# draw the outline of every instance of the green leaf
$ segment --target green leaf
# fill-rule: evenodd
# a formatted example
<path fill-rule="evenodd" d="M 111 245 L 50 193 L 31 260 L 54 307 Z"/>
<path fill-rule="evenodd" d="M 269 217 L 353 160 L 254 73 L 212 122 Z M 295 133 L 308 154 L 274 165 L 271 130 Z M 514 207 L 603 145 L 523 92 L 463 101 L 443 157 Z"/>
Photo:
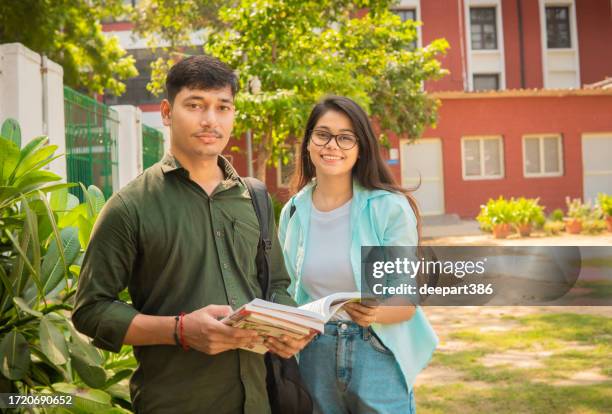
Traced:
<path fill-rule="evenodd" d="M 64 335 L 53 323 L 49 318 L 45 316 L 41 319 L 39 329 L 39 335 L 41 348 L 44 354 L 48 357 L 50 361 L 57 365 L 62 365 L 66 363 L 68 359 L 68 351 Z"/>
<path fill-rule="evenodd" d="M 130 394 L 129 385 L 125 384 L 114 384 L 107 387 L 105 387 L 105 391 L 109 393 L 112 397 L 124 400 L 128 402 L 130 401 Z"/>
<path fill-rule="evenodd" d="M 70 321 L 64 318 L 64 322 L 71 332 L 71 342 L 69 346 L 71 352 L 77 353 L 79 355 L 89 363 L 92 364 L 101 366 L 104 362 L 104 358 L 99 350 L 88 342 L 84 340 L 76 330 Z"/>
<path fill-rule="evenodd" d="M 28 305 L 24 299 L 20 297 L 14 297 L 13 300 L 16 305 L 24 312 L 31 315 L 40 318 L 44 317 L 42 313 L 31 308 Z"/>
<path fill-rule="evenodd" d="M 67 214 L 58 221 L 58 226 L 61 228 L 72 226 L 78 226 L 78 220 L 79 216 L 88 217 L 88 206 L 84 203 L 78 205 L 70 210 Z"/>
<path fill-rule="evenodd" d="M 133 371 L 134 370 L 128 369 L 123 369 L 125 370 L 121 370 L 114 375 L 109 379 L 108 380 L 103 388 L 107 388 L 113 385 L 118 383 L 124 379 L 128 378 L 132 375 Z"/>
<path fill-rule="evenodd" d="M 94 214 L 95 215 L 99 214 L 104 205 L 105 201 L 104 195 L 100 189 L 94 185 L 90 185 L 87 189 L 87 192 L 92 202 Z"/>
<path fill-rule="evenodd" d="M 101 390 L 79 387 L 73 384 L 67 383 L 55 383 L 52 387 L 56 392 L 74 395 L 74 406 L 71 408 L 71 412 L 84 413 L 97 413 L 102 412 L 107 413 L 111 406 L 111 396 L 107 393 Z"/>
<path fill-rule="evenodd" d="M 40 275 L 33 267 L 24 250 L 26 249 L 29 243 L 30 233 L 25 228 L 21 235 L 23 243 L 21 246 L 9 231 L 5 230 L 6 235 L 12 243 L 18 254 L 18 263 L 14 269 L 20 272 L 24 265 L 30 273 L 31 278 L 38 288 L 39 292 L 42 292 L 42 283 L 40 279 Z M 26 285 L 24 284 L 23 279 L 18 282 L 17 294 L 20 294 L 22 287 Z M 19 273 L 14 276 L 19 277 Z M 24 277 L 22 273 L 20 277 Z"/>
<path fill-rule="evenodd" d="M 64 249 L 62 243 L 57 242 L 61 240 L 61 236 L 57 224 L 53 210 L 47 199 L 43 193 L 39 191 L 39 197 L 43 202 L 47 216 L 49 220 L 56 244 L 64 268 L 69 268 L 70 264 L 67 263 Z M 68 189 L 63 189 L 66 191 Z"/>
<path fill-rule="evenodd" d="M 62 156 L 60 155 L 54 156 L 54 154 L 57 149 L 57 145 L 43 145 L 37 140 L 34 147 L 27 149 L 32 149 L 32 151 L 24 154 L 26 149 L 22 150 L 22 156 L 18 165 L 15 171 L 13 179 L 18 180 L 23 176 L 29 173 L 41 170 L 45 166 L 55 159 Z M 43 144 L 47 142 L 47 137 L 40 137 L 44 139 Z"/>
<path fill-rule="evenodd" d="M 80 204 L 80 202 L 79 198 L 74 195 L 69 193 L 68 196 L 68 198 L 66 208 L 67 211 L 70 211 L 76 207 Z"/>
<path fill-rule="evenodd" d="M 17 180 L 14 184 L 20 192 L 24 194 L 33 190 L 41 186 L 52 182 L 61 180 L 61 177 L 54 173 L 49 171 L 39 170 L 41 171 L 33 171 L 23 175 Z"/>
<path fill-rule="evenodd" d="M 18 164 L 11 178 L 13 180 L 24 172 L 27 171 L 22 167 L 34 153 L 45 146 L 48 142 L 48 137 L 41 136 L 33 139 L 25 146 L 21 149 Z"/>
<path fill-rule="evenodd" d="M 78 217 L 79 241 L 82 249 L 86 249 L 89 242 L 94 223 L 94 220 L 89 219 L 83 216 Z"/>
<path fill-rule="evenodd" d="M 11 176 L 14 171 L 19 159 L 19 147 L 13 142 L 6 139 L 0 137 L 0 185 L 5 186 L 8 184 L 9 177 Z"/>
<path fill-rule="evenodd" d="M 42 367 L 45 364 L 40 363 L 31 363 L 31 376 L 34 381 L 44 385 L 49 386 L 51 382 L 49 376 Z"/>
<path fill-rule="evenodd" d="M 17 188 L 13 186 L 0 186 L 0 204 L 4 204 L 5 200 L 8 199 L 12 198 L 16 195 L 20 193 L 19 192 Z"/>
<path fill-rule="evenodd" d="M 91 218 L 95 217 L 95 204 L 94 199 L 91 194 L 90 194 L 82 183 L 79 183 L 80 186 L 82 190 L 85 201 L 85 203 L 84 203 L 87 207 L 87 218 Z"/>
<path fill-rule="evenodd" d="M 13 295 L 13 288 L 11 283 L 6 273 L 3 265 L 0 265 L 0 281 L 5 289 L 0 291 L 0 292 L 4 292 L 0 296 L 2 299 L 0 302 L 0 314 L 2 313 L 4 306 L 5 301 L 10 299 Z"/>
<path fill-rule="evenodd" d="M 60 235 L 65 257 L 65 267 L 63 262 L 58 247 L 57 239 L 53 238 L 44 257 L 41 270 L 41 281 L 43 285 L 43 291 L 46 294 L 53 290 L 61 280 L 71 264 L 76 260 L 80 251 L 80 246 L 78 236 L 78 229 L 75 227 L 67 227 L 61 230 Z"/>
<path fill-rule="evenodd" d="M 24 378 L 29 370 L 30 362 L 30 352 L 27 341 L 21 333 L 13 330 L 4 336 L 4 337 L 0 343 L 0 372 L 7 378 L 11 380 L 19 380 Z"/>
<path fill-rule="evenodd" d="M 41 258 L 41 253 L 39 237 L 38 220 L 36 215 L 30 207 L 28 200 L 24 199 L 21 204 L 22 208 L 25 213 L 25 224 L 24 231 L 29 231 L 32 239 L 30 244 L 32 255 L 32 266 L 37 278 L 40 279 L 41 267 L 40 268 Z"/>
<path fill-rule="evenodd" d="M 21 131 L 19 123 L 16 119 L 9 118 L 4 121 L 0 130 L 0 136 L 15 143 L 17 147 L 21 147 Z"/>
<path fill-rule="evenodd" d="M 69 193 L 66 187 L 55 191 L 51 192 L 50 196 L 49 203 L 51 210 L 57 213 L 61 217 L 68 209 L 68 197 Z"/>
<path fill-rule="evenodd" d="M 93 388 L 103 388 L 106 382 L 106 371 L 100 366 L 95 364 L 86 358 L 83 354 L 79 354 L 75 349 L 72 343 L 69 346 L 70 349 L 71 361 L 73 367 L 76 371 L 81 379 L 89 386 Z"/>

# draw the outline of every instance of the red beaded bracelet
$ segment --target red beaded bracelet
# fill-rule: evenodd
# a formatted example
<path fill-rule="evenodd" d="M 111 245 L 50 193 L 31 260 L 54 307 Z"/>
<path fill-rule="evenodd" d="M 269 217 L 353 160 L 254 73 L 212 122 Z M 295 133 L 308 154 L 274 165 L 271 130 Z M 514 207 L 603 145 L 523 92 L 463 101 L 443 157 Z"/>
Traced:
<path fill-rule="evenodd" d="M 180 343 L 184 351 L 185 351 L 189 350 L 189 346 L 186 343 L 184 337 L 184 328 L 183 321 L 185 314 L 184 312 L 181 312 L 179 316 L 179 335 Z"/>

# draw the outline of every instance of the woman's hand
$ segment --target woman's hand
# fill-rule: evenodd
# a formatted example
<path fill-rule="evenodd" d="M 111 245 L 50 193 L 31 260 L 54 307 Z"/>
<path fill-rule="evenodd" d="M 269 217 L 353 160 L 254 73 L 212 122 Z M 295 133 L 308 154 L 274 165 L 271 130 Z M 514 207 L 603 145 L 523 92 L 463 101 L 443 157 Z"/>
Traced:
<path fill-rule="evenodd" d="M 369 327 L 371 324 L 376 322 L 379 311 L 379 306 L 367 306 L 357 302 L 350 302 L 344 305 L 343 304 L 343 309 L 350 315 L 352 320 L 359 325 L 365 328 Z"/>
<path fill-rule="evenodd" d="M 301 339 L 294 339 L 282 334 L 281 338 L 268 337 L 264 339 L 264 344 L 268 349 L 269 351 L 286 359 L 293 356 L 299 352 L 313 339 L 317 332 L 311 330 L 310 334 Z"/>

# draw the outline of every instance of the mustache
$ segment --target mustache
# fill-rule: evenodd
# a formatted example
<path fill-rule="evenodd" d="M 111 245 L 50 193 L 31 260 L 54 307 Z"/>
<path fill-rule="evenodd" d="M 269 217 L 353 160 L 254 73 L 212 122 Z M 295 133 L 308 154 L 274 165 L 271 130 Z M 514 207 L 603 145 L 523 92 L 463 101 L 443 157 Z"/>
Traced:
<path fill-rule="evenodd" d="M 203 134 L 211 134 L 215 136 L 215 138 L 221 139 L 222 138 L 222 134 L 218 131 L 215 129 L 204 129 L 206 130 L 201 130 L 194 133 L 193 135 L 195 136 Z"/>

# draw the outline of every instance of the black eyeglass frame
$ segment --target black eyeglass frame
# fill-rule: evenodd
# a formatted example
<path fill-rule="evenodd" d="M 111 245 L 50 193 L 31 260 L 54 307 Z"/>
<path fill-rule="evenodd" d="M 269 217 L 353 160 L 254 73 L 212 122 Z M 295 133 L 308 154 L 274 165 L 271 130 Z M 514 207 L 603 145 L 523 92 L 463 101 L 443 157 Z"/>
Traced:
<path fill-rule="evenodd" d="M 358 144 L 358 140 L 356 136 L 347 133 L 333 134 L 327 131 L 321 130 L 313 130 L 310 135 L 310 139 L 313 144 L 317 146 L 322 147 L 328 145 L 333 138 L 339 148 L 345 150 L 349 150 L 353 148 Z M 345 148 L 339 143 L 338 138 L 340 136 L 349 136 L 354 139 L 354 144 L 347 148 Z M 313 136 L 316 132 L 325 134 L 329 136 L 326 142 L 321 144 L 317 143 L 313 138 Z"/>

